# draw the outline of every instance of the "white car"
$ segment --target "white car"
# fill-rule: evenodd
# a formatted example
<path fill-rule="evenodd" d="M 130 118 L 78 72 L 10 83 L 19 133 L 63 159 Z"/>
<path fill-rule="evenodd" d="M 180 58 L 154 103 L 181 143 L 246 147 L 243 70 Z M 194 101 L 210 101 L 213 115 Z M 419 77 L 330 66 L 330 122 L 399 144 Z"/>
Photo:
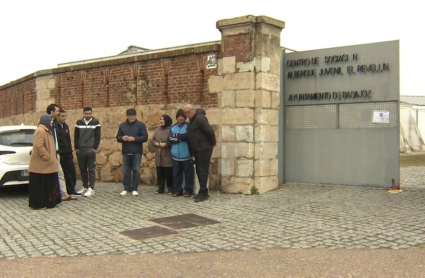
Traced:
<path fill-rule="evenodd" d="M 33 143 L 33 136 L 37 126 L 29 126 L 21 125 L 19 126 L 0 126 L 0 187 L 21 184 L 29 184 L 29 174 L 28 169 Z"/>

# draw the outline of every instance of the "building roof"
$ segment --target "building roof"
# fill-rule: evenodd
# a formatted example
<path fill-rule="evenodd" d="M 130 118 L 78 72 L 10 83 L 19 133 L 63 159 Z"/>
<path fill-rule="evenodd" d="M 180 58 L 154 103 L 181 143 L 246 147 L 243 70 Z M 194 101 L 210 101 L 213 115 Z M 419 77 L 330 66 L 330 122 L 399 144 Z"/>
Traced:
<path fill-rule="evenodd" d="M 404 103 L 412 105 L 425 106 L 425 96 L 408 96 L 400 95 L 400 100 L 403 104 Z"/>
<path fill-rule="evenodd" d="M 156 53 L 172 50 L 184 49 L 185 48 L 203 46 L 221 43 L 221 41 L 211 41 L 209 42 L 205 42 L 201 43 L 191 44 L 184 45 L 158 49 L 149 49 L 132 45 L 129 46 L 126 50 L 122 52 L 117 55 L 97 58 L 77 61 L 62 63 L 58 64 L 58 67 L 62 67 L 78 65 L 89 63 L 98 62 L 108 60 L 120 59 L 124 57 L 128 57 L 147 54 Z"/>

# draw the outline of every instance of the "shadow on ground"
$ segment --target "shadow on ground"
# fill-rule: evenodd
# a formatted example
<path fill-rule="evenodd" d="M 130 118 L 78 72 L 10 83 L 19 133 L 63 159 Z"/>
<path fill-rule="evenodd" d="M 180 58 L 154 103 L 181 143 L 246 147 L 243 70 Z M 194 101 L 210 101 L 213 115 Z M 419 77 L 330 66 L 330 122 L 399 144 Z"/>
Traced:
<path fill-rule="evenodd" d="M 401 154 L 400 157 L 400 167 L 420 166 L 425 166 L 425 153 L 411 153 L 409 154 Z"/>

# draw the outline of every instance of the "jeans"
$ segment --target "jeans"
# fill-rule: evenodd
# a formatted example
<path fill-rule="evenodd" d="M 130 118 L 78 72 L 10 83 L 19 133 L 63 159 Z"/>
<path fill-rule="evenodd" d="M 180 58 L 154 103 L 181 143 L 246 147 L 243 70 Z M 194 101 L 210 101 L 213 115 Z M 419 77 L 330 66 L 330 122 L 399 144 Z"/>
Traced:
<path fill-rule="evenodd" d="M 194 186 L 194 171 L 193 162 L 191 158 L 190 160 L 180 161 L 173 160 L 173 176 L 174 188 L 174 192 L 183 193 L 182 182 L 183 184 L 183 173 L 185 182 L 184 191 L 188 193 L 193 194 Z"/>
<path fill-rule="evenodd" d="M 196 173 L 198 177 L 200 188 L 198 195 L 208 195 L 208 189 L 207 187 L 209 171 L 210 161 L 212 154 L 212 150 L 206 150 L 208 151 L 204 151 L 196 152 L 194 155 L 196 163 Z"/>
<path fill-rule="evenodd" d="M 90 149 L 86 150 L 78 150 L 76 154 L 77 154 L 77 156 L 79 167 L 81 173 L 81 177 L 84 188 L 86 188 L 86 190 L 89 186 L 90 188 L 94 189 L 95 182 L 96 176 L 95 177 L 96 163 L 96 154 L 94 150 L 93 149 Z"/>
<path fill-rule="evenodd" d="M 141 154 L 132 154 L 134 155 L 123 154 L 123 168 L 124 180 L 123 182 L 124 190 L 128 192 L 137 191 L 138 189 L 140 178 L 140 167 L 142 156 Z"/>

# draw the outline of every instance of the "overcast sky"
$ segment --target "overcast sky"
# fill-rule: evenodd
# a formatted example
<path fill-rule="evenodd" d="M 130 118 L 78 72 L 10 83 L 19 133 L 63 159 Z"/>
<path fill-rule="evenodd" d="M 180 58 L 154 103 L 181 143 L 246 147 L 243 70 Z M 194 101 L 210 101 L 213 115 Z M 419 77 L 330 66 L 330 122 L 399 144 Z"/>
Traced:
<path fill-rule="evenodd" d="M 61 63 L 114 55 L 123 51 L 130 45 L 154 49 L 209 41 L 220 40 L 221 34 L 215 26 L 217 20 L 247 15 L 266 15 L 286 22 L 286 27 L 281 34 L 281 45 L 298 50 L 306 50 L 394 40 L 400 40 L 400 65 L 401 95 L 425 95 L 425 86 L 420 83 L 425 77 L 425 67 L 422 60 L 425 41 L 424 37 L 425 23 L 423 17 L 425 3 L 421 4 L 422 0 L 366 0 L 287 1 L 283 0 L 250 1 L 232 0 L 200 1 L 192 0 L 169 1 L 116 0 L 76 0 L 72 1 L 54 0 L 13 0 L 0 2 L 0 85 L 4 84 L 39 70 L 53 68 Z"/>

